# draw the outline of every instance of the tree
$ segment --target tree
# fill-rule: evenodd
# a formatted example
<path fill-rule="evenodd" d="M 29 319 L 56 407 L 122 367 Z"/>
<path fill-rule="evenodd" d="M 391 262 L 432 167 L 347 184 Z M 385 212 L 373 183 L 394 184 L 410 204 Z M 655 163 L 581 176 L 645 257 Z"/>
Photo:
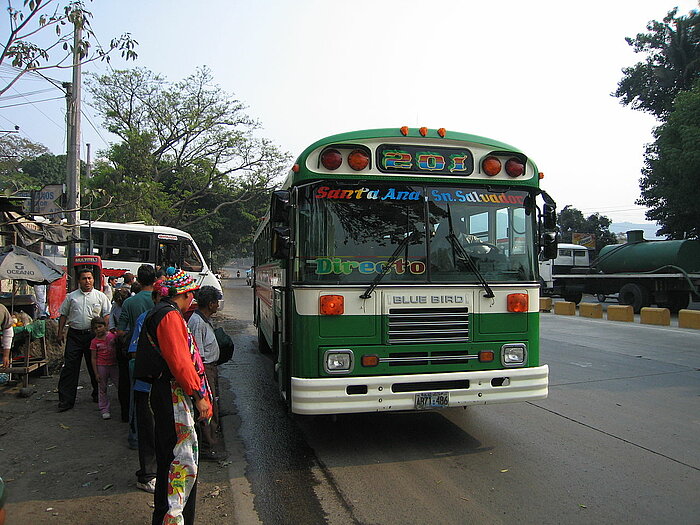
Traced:
<path fill-rule="evenodd" d="M 689 89 L 700 76 L 700 12 L 692 11 L 689 15 L 676 17 L 677 7 L 669 12 L 662 22 L 650 21 L 647 26 L 648 33 L 640 33 L 634 38 L 627 37 L 626 40 L 636 53 L 646 53 L 648 57 L 643 61 L 622 70 L 623 75 L 613 96 L 618 97 L 623 105 L 629 105 L 634 109 L 648 112 L 662 119 L 673 109 L 673 102 L 678 93 Z"/>
<path fill-rule="evenodd" d="M 140 220 L 199 232 L 198 239 L 206 247 L 206 238 L 211 236 L 211 244 L 220 254 L 226 249 L 221 242 L 239 242 L 256 229 L 248 215 L 259 195 L 268 192 L 291 159 L 268 140 L 256 136 L 260 125 L 245 114 L 243 104 L 214 84 L 209 69 L 202 68 L 182 81 L 171 83 L 143 68 L 90 77 L 88 84 L 95 108 L 102 114 L 106 128 L 122 140 L 106 151 L 106 161 L 95 166 L 91 187 L 104 189 L 106 194 L 114 198 L 114 204 L 100 216 L 106 220 L 127 221 Z"/>
<path fill-rule="evenodd" d="M 607 217 L 596 213 L 584 218 L 583 213 L 579 210 L 567 204 L 558 215 L 558 220 L 561 242 L 572 243 L 572 233 L 581 233 L 594 234 L 596 239 L 595 249 L 599 252 L 602 247 L 617 242 L 616 237 L 609 229 L 610 225 L 612 221 Z"/>
<path fill-rule="evenodd" d="M 24 163 L 38 156 L 45 154 L 49 154 L 49 150 L 44 146 L 13 134 L 6 134 L 0 138 L 0 191 L 12 193 L 19 190 L 37 189 L 35 180 L 24 172 L 23 167 Z"/>
<path fill-rule="evenodd" d="M 655 142 L 648 146 L 645 155 L 645 164 L 640 181 L 641 197 L 636 203 L 650 207 L 645 216 L 650 220 L 657 221 L 662 227 L 657 233 L 674 239 L 695 238 L 700 237 L 700 203 L 697 198 L 700 185 L 700 108 L 700 80 L 691 90 L 679 94 L 675 102 L 674 109 L 669 115 L 666 122 L 654 130 Z"/>
<path fill-rule="evenodd" d="M 92 41 L 97 41 L 90 25 L 91 13 L 85 9 L 85 3 L 81 0 L 64 1 L 58 0 L 24 0 L 21 8 L 12 7 L 12 0 L 8 0 L 9 32 L 6 42 L 0 44 L 0 65 L 9 62 L 16 70 L 5 86 L 0 85 L 0 96 L 11 87 L 26 73 L 56 68 L 67 69 L 73 66 L 73 52 L 74 46 L 73 31 L 64 32 L 63 27 L 69 23 L 76 27 L 81 28 L 83 36 L 78 43 L 78 48 L 81 64 L 97 60 L 109 60 L 109 56 L 114 50 L 121 52 L 121 56 L 127 60 L 134 60 L 137 56 L 134 50 L 137 42 L 127 33 L 110 41 L 109 46 L 103 48 L 98 42 L 93 48 Z M 51 36 L 53 30 L 56 36 Z"/>

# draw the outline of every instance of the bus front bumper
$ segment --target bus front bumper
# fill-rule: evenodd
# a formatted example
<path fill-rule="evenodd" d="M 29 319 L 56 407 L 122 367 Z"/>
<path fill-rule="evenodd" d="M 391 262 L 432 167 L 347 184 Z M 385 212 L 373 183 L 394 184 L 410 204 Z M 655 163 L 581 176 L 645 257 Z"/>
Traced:
<path fill-rule="evenodd" d="M 328 414 L 416 410 L 420 393 L 449 392 L 448 407 L 536 400 L 546 398 L 548 394 L 548 366 L 465 372 L 380 376 L 317 378 L 312 379 L 291 377 L 292 412 L 298 414 Z M 456 388 L 452 385 L 462 385 Z"/>

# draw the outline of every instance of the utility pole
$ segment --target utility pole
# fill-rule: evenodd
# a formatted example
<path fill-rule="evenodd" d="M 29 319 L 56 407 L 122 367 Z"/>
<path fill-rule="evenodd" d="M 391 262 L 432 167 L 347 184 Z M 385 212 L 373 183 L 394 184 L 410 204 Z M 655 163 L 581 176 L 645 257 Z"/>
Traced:
<path fill-rule="evenodd" d="M 68 211 L 67 215 L 68 225 L 73 227 L 74 238 L 80 238 L 80 150 L 81 96 L 81 58 L 80 47 L 82 28 L 82 20 L 73 21 L 74 25 L 73 55 L 72 83 L 63 83 L 66 89 L 67 111 L 67 203 Z M 74 279 L 74 257 L 77 253 L 75 240 L 68 245 L 67 262 L 67 267 L 69 283 L 68 288 L 70 292 L 78 286 Z"/>

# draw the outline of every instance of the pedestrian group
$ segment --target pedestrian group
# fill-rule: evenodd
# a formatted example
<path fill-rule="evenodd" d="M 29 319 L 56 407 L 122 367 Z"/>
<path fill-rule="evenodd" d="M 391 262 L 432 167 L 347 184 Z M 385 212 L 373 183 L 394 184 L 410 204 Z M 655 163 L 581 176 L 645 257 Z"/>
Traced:
<path fill-rule="evenodd" d="M 225 454 L 219 435 L 217 362 L 220 358 L 220 351 L 211 318 L 218 310 L 221 293 L 212 286 L 199 287 L 185 271 L 171 267 L 158 274 L 153 266 L 145 264 L 138 268 L 137 277 L 125 273 L 123 286 L 115 288 L 116 280 L 110 280 L 105 288 L 107 294 L 95 288 L 93 271 L 81 270 L 78 274 L 79 288 L 68 294 L 59 311 L 59 340 L 65 340 L 64 361 L 58 384 L 59 412 L 70 410 L 75 405 L 81 362 L 85 361 L 92 387 L 92 398 L 98 405 L 102 419 L 111 419 L 113 414 L 108 387 L 110 382 L 117 388 L 121 420 L 129 423 L 128 445 L 138 450 L 139 468 L 136 472 L 136 487 L 154 495 L 153 524 L 176 523 L 194 524 L 198 460 L 224 460 Z M 196 296 L 197 309 L 190 310 Z"/>

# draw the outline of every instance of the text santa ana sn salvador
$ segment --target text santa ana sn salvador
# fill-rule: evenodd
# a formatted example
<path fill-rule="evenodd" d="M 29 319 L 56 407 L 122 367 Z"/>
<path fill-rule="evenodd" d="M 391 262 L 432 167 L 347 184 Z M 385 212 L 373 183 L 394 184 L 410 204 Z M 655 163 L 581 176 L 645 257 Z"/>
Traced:
<path fill-rule="evenodd" d="M 421 192 L 416 190 L 402 190 L 394 188 L 380 189 L 359 188 L 355 189 L 331 188 L 327 186 L 323 186 L 316 189 L 315 199 L 351 200 L 378 200 L 385 201 L 408 200 L 419 201 L 422 196 Z M 470 191 L 461 190 L 431 189 L 429 193 L 430 199 L 435 202 L 460 202 L 506 204 L 523 204 L 525 196 L 521 195 L 511 195 L 506 192 L 502 193 L 490 193 L 476 190 Z"/>

